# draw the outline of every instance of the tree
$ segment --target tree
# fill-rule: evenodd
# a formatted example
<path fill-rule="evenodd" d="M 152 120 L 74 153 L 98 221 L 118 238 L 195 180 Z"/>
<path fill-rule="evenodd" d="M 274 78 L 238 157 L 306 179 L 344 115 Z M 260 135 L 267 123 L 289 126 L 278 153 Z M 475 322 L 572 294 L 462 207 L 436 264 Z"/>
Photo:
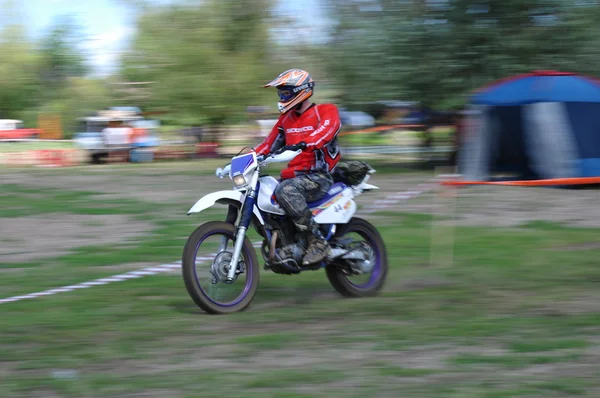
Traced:
<path fill-rule="evenodd" d="M 38 102 L 38 97 L 40 90 L 39 73 L 38 75 L 39 58 L 32 44 L 26 39 L 24 27 L 15 25 L 9 25 L 0 31 L 0 67 L 0 118 L 20 118 L 23 111 L 36 106 Z"/>
<path fill-rule="evenodd" d="M 112 102 L 111 94 L 106 81 L 82 77 L 73 77 L 67 79 L 62 90 L 56 96 L 53 100 L 45 102 L 38 108 L 40 112 L 56 113 L 60 115 L 66 138 L 70 136 L 77 131 L 78 125 L 77 119 L 85 116 L 91 113 L 110 106 Z"/>
<path fill-rule="evenodd" d="M 68 78 L 85 76 L 88 70 L 82 51 L 80 47 L 83 41 L 80 27 L 75 23 L 74 19 L 68 16 L 62 16 L 57 19 L 47 36 L 42 39 L 41 46 L 42 68 L 42 77 L 49 90 L 60 88 L 65 84 Z"/>
<path fill-rule="evenodd" d="M 330 49 L 329 69 L 345 92 L 343 97 L 346 102 L 372 101 L 394 97 L 423 101 L 438 106 L 447 106 L 463 102 L 467 92 L 495 79 L 536 69 L 558 69 L 590 73 L 598 62 L 598 52 L 593 50 L 599 43 L 598 27 L 600 22 L 597 1 L 577 3 L 554 0 L 335 0 L 332 6 L 331 14 L 335 21 Z"/>
<path fill-rule="evenodd" d="M 137 21 L 137 35 L 130 50 L 124 57 L 122 73 L 125 80 L 152 82 L 152 94 L 145 107 L 168 109 L 169 117 L 181 124 L 193 124 L 206 123 L 218 125 L 238 117 L 243 113 L 246 106 L 260 102 L 266 94 L 260 84 L 273 77 L 273 64 L 270 60 L 268 23 L 270 0 L 258 0 L 248 4 L 235 1 L 208 0 L 200 5 L 184 5 L 145 7 Z"/>

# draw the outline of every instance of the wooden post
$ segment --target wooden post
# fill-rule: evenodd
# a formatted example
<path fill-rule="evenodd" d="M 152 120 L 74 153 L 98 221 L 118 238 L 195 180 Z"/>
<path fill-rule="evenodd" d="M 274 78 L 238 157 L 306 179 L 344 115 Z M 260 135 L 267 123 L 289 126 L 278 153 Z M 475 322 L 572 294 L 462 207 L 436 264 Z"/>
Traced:
<path fill-rule="evenodd" d="M 456 213 L 458 197 L 458 191 L 456 186 L 447 186 L 442 184 L 442 182 L 456 179 L 457 175 L 448 172 L 454 170 L 441 167 L 436 167 L 436 175 L 440 183 L 434 192 L 433 199 L 430 240 L 430 266 L 449 268 L 453 266 L 454 259 L 456 219 Z M 436 211 L 440 210 L 440 214 L 436 217 Z"/>

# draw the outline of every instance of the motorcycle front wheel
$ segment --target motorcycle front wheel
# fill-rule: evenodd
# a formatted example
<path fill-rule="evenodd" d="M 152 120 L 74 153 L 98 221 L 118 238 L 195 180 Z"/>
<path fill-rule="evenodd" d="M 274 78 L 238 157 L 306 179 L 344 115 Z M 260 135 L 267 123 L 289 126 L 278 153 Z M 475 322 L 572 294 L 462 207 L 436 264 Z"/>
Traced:
<path fill-rule="evenodd" d="M 211 221 L 200 226 L 189 237 L 184 248 L 182 258 L 182 272 L 185 285 L 189 295 L 199 307 L 209 314 L 228 314 L 242 311 L 250 305 L 257 291 L 260 275 L 256 253 L 249 239 L 245 236 L 239 261 L 237 265 L 236 278 L 232 283 L 225 283 L 233 251 L 235 235 L 237 231 L 234 225 L 219 221 Z M 206 251 L 206 253 L 199 254 L 200 250 Z"/>

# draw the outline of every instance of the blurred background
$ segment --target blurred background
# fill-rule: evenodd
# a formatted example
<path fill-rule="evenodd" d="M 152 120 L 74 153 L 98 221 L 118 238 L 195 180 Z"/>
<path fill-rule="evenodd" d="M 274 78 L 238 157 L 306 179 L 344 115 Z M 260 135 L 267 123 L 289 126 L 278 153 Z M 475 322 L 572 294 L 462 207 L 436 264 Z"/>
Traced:
<path fill-rule="evenodd" d="M 2 146 L 4 164 L 34 162 L 22 151 L 44 149 L 86 149 L 77 159 L 98 161 L 125 146 L 138 149 L 112 158 L 139 161 L 159 158 L 232 153 L 263 138 L 276 118 L 276 93 L 261 86 L 282 71 L 294 67 L 307 69 L 317 81 L 315 101 L 336 103 L 341 109 L 345 132 L 359 130 L 361 134 L 345 135 L 341 144 L 356 152 L 385 147 L 399 159 L 431 161 L 434 156 L 439 160 L 453 162 L 454 136 L 470 92 L 497 79 L 537 69 L 569 71 L 595 75 L 599 63 L 600 11 L 599 2 L 460 0 L 398 1 L 342 0 L 167 1 L 99 0 L 77 3 L 64 0 L 3 0 L 0 21 L 0 119 L 17 123 L 3 128 L 2 139 L 58 138 L 62 142 L 24 143 Z M 110 150 L 102 131 L 111 122 L 133 129 Z"/>
<path fill-rule="evenodd" d="M 600 1 L 570 0 L 0 0 L 0 397 L 162 397 L 190 398 L 224 396 L 253 398 L 386 397 L 600 397 L 600 239 L 600 213 L 597 190 L 550 189 L 541 178 L 549 177 L 600 177 Z M 225 219 L 225 207 L 217 206 L 192 217 L 185 214 L 205 194 L 231 188 L 230 181 L 214 176 L 239 150 L 263 140 L 278 116 L 276 90 L 261 87 L 289 68 L 304 68 L 316 79 L 315 102 L 337 104 L 343 121 L 340 142 L 344 159 L 362 158 L 378 170 L 369 181 L 381 189 L 357 197 L 358 216 L 370 220 L 382 234 L 389 255 L 390 273 L 380 296 L 356 300 L 341 299 L 321 271 L 288 277 L 263 271 L 257 295 L 248 311 L 223 317 L 208 317 L 192 302 L 183 285 L 179 260 L 188 237 L 202 222 Z M 479 182 L 495 174 L 527 175 L 538 187 L 506 186 L 497 181 L 460 190 L 440 187 L 440 174 L 455 177 L 460 135 L 473 136 L 471 172 Z M 479 130 L 468 130 L 474 95 L 487 111 L 479 113 Z M 477 92 L 497 80 L 543 70 L 508 84 Z M 250 231 L 251 242 L 261 244 L 257 233 Z M 556 76 L 551 70 L 578 74 Z"/>

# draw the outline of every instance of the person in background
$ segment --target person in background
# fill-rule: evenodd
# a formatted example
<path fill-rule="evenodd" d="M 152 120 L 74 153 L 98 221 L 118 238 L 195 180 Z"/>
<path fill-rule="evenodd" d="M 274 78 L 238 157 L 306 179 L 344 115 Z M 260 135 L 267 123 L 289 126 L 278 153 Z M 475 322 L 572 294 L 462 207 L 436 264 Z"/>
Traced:
<path fill-rule="evenodd" d="M 102 134 L 105 144 L 109 147 L 125 147 L 129 146 L 129 141 L 132 129 L 126 126 L 124 126 L 122 121 L 112 120 L 108 123 L 108 127 L 102 130 Z"/>
<path fill-rule="evenodd" d="M 458 163 L 461 137 L 464 135 L 466 127 L 467 119 L 464 114 L 464 109 L 460 108 L 454 115 L 453 121 L 454 127 L 454 133 L 452 136 L 452 140 L 451 144 L 453 148 L 452 152 L 450 155 L 450 164 L 455 167 L 457 167 Z"/>

